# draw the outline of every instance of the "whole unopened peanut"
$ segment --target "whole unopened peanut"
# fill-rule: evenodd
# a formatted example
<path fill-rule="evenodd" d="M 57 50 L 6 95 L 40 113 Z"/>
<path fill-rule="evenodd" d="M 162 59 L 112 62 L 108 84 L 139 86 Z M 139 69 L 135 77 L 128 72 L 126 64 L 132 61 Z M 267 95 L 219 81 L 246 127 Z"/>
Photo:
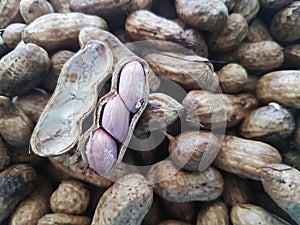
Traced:
<path fill-rule="evenodd" d="M 72 215 L 60 213 L 49 213 L 40 218 L 37 224 L 38 225 L 47 225 L 51 224 L 62 225 L 90 225 L 91 221 L 91 218 L 86 216 L 82 216 Z"/>
<path fill-rule="evenodd" d="M 250 42 L 257 42 L 269 40 L 272 41 L 272 37 L 267 27 L 262 20 L 258 17 L 257 17 L 249 24 L 248 28 L 247 37 L 246 35 L 246 40 Z"/>
<path fill-rule="evenodd" d="M 195 225 L 229 225 L 229 218 L 227 206 L 225 204 L 222 200 L 219 199 L 212 202 L 208 202 L 203 205 L 198 214 L 197 219 L 197 224 Z"/>
<path fill-rule="evenodd" d="M 244 18 L 249 22 L 256 16 L 260 8 L 260 5 L 259 0 L 238 0 L 240 1 L 235 1 L 235 3 L 233 9 L 232 8 L 233 13 L 238 13 L 242 15 L 243 15 Z"/>
<path fill-rule="evenodd" d="M 223 179 L 219 171 L 212 167 L 209 167 L 205 170 L 201 172 L 197 171 L 186 171 L 176 167 L 170 160 L 165 160 L 160 162 L 153 165 L 148 172 L 147 178 L 154 186 L 154 192 L 166 200 L 174 202 L 201 201 L 209 201 L 218 198 L 221 194 L 223 190 Z"/>
<path fill-rule="evenodd" d="M 266 210 L 258 206 L 251 204 L 241 204 L 235 206 L 231 209 L 230 216 L 233 225 L 248 225 L 250 221 L 255 221 L 255 224 L 264 224 L 281 225 L 285 225 L 288 223 L 280 219 L 280 220 Z"/>
<path fill-rule="evenodd" d="M 82 183 L 78 181 L 74 180 L 63 180 L 59 186 L 53 193 L 50 200 L 51 210 L 56 213 L 64 213 L 74 215 L 81 214 L 85 212 L 89 204 L 90 200 L 90 195 L 89 191 L 86 186 Z"/>
<path fill-rule="evenodd" d="M 271 164 L 264 166 L 261 170 L 261 181 L 266 192 L 276 203 L 278 205 L 291 216 L 291 217 L 298 225 L 300 222 L 300 171 L 294 168 L 284 164 Z"/>
<path fill-rule="evenodd" d="M 9 49 L 13 49 L 19 44 L 22 39 L 22 33 L 25 28 L 27 25 L 23 23 L 13 23 L 9 25 L 5 28 L 5 29 L 2 36 L 5 46 L 9 48 Z"/>
<path fill-rule="evenodd" d="M 266 166 L 271 163 L 281 163 L 281 157 L 279 153 L 276 149 L 271 146 L 267 144 L 262 142 L 249 140 L 233 136 L 225 136 L 222 145 L 221 149 L 217 157 L 216 157 L 213 165 L 219 168 L 224 170 L 235 174 L 240 176 L 256 180 L 260 180 L 260 174 L 259 167 Z"/>
<path fill-rule="evenodd" d="M 0 5 L 0 13 L 1 17 L 0 18 L 0 28 L 4 28 L 8 26 L 10 24 L 16 22 L 22 22 L 22 18 L 20 12 L 20 0 L 1 0 Z"/>
<path fill-rule="evenodd" d="M 54 13 L 54 11 L 52 5 L 46 0 L 21 0 L 20 5 L 20 12 L 24 20 L 27 24 L 29 24 L 36 19 L 41 16 L 46 14 L 53 13 Z"/>
<path fill-rule="evenodd" d="M 98 203 L 91 225 L 117 225 L 125 223 L 129 225 L 140 225 L 144 217 L 148 211 L 153 201 L 153 191 L 150 185 L 146 179 L 140 174 L 133 173 L 124 176 L 116 181 L 101 197 Z"/>

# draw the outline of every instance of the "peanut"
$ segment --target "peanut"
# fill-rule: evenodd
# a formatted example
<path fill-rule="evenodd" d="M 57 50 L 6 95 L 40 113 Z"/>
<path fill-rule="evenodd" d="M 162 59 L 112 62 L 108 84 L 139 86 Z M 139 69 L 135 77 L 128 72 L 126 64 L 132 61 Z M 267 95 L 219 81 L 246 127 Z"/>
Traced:
<path fill-rule="evenodd" d="M 21 0 L 20 3 L 20 12 L 24 20 L 27 24 L 29 24 L 36 19 L 43 15 L 51 13 L 54 13 L 53 7 L 52 6 L 48 1 L 44 0 Z"/>
<path fill-rule="evenodd" d="M 21 42 L 22 38 L 22 33 L 25 28 L 28 25 L 21 23 L 13 23 L 9 25 L 5 28 L 5 29 L 2 36 L 5 46 L 10 49 L 13 49 Z"/>
<path fill-rule="evenodd" d="M 91 221 L 91 219 L 90 217 L 82 216 L 78 216 L 65 214 L 59 213 L 49 213 L 51 214 L 47 214 L 40 218 L 37 224 L 38 225 L 47 225 L 51 224 L 64 225 L 90 225 Z"/>
<path fill-rule="evenodd" d="M 235 1 L 235 3 L 233 9 L 232 8 L 233 13 L 238 13 L 240 14 L 249 22 L 256 16 L 260 8 L 260 4 L 259 0 L 238 0 L 240 1 Z"/>
<path fill-rule="evenodd" d="M 0 23 L 0 28 L 4 28 L 11 24 L 11 23 L 18 22 L 22 22 L 22 18 L 20 12 L 20 1 L 22 0 L 2 0 L 0 3 L 0 16 L 1 14 Z"/>

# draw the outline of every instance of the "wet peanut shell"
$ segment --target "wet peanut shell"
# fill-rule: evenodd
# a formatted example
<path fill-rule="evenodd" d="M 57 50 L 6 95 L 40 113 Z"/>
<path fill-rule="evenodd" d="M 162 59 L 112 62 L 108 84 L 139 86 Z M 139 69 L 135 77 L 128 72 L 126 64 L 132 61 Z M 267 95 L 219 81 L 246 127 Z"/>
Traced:
<path fill-rule="evenodd" d="M 42 216 L 50 211 L 50 206 L 49 201 L 52 190 L 52 185 L 49 180 L 45 177 L 39 176 L 37 180 L 37 184 L 34 190 L 19 204 L 11 215 L 9 219 L 9 225 L 22 225 L 37 224 L 38 221 Z"/>
<path fill-rule="evenodd" d="M 246 116 L 242 123 L 240 127 L 240 135 L 248 139 L 253 139 L 260 140 L 268 142 L 289 137 L 293 132 L 295 128 L 295 123 L 294 118 L 291 112 L 290 112 L 285 108 L 275 103 L 271 103 L 267 106 L 263 106 L 251 112 L 250 115 Z"/>
<path fill-rule="evenodd" d="M 239 176 L 255 180 L 260 180 L 260 172 L 258 169 L 271 163 L 280 163 L 282 159 L 279 153 L 276 149 L 271 146 L 267 144 L 262 142 L 249 140 L 233 136 L 225 136 L 223 140 L 222 146 L 220 151 L 214 161 L 213 165 L 216 167 Z"/>
<path fill-rule="evenodd" d="M 235 102 L 228 98 L 224 95 L 220 94 L 214 94 L 206 91 L 194 90 L 188 93 L 184 99 L 182 103 L 186 110 L 186 117 L 189 122 L 196 123 L 200 123 L 203 128 L 208 129 L 225 129 L 225 127 L 231 127 L 239 124 L 245 116 L 245 110 L 240 103 Z"/>
<path fill-rule="evenodd" d="M 24 94 L 28 92 L 32 89 L 36 87 L 42 82 L 43 76 L 48 70 L 50 66 L 50 60 L 47 52 L 42 48 L 37 45 L 32 43 L 22 44 L 18 45 L 15 49 L 1 58 L 0 63 L 0 94 L 11 97 Z"/>
<path fill-rule="evenodd" d="M 72 11 L 80 12 L 88 14 L 93 14 L 101 16 L 108 16 L 123 13 L 123 14 L 127 14 L 140 9 L 147 9 L 151 8 L 151 6 L 152 0 L 122 0 L 118 1 L 108 0 L 95 0 L 91 1 L 85 0 L 78 1 L 80 0 L 70 0 L 70 7 Z"/>
<path fill-rule="evenodd" d="M 242 205 L 237 205 L 232 208 L 230 213 L 230 217 L 233 224 L 234 225 L 245 225 L 249 224 L 249 221 L 257 221 L 254 223 L 261 224 L 284 225 L 288 224 L 286 223 L 288 222 L 283 221 L 279 217 L 279 220 L 277 217 L 270 213 L 266 210 L 258 206 L 251 204 L 240 204 Z"/>
<path fill-rule="evenodd" d="M 0 3 L 0 16 L 1 14 L 0 23 L 0 29 L 5 28 L 10 24 L 16 22 L 22 22 L 22 18 L 20 12 L 20 1 L 22 0 L 13 0 L 15 1 L 9 0 L 2 0 Z"/>
<path fill-rule="evenodd" d="M 126 20 L 125 27 L 126 31 L 131 39 L 134 41 L 153 40 L 159 40 L 163 42 L 156 42 L 156 47 L 169 48 L 166 46 L 164 41 L 175 43 L 182 46 L 195 51 L 196 52 L 202 52 L 202 42 L 197 43 L 194 36 L 184 32 L 183 28 L 175 22 L 154 14 L 152 12 L 145 10 L 137 10 L 129 15 Z M 172 48 L 168 50 L 173 50 Z M 142 46 L 143 48 L 146 46 Z"/>
<path fill-rule="evenodd" d="M 300 86 L 298 85 L 300 81 L 300 70 L 283 70 L 281 71 L 277 71 L 266 74 L 261 78 L 259 80 L 257 85 L 256 94 L 257 99 L 264 104 L 267 104 L 271 102 L 276 102 L 286 107 L 296 108 L 296 109 L 300 108 Z"/>
<path fill-rule="evenodd" d="M 153 165 L 148 172 L 147 178 L 150 183 L 154 185 L 154 192 L 161 197 L 166 200 L 174 202 L 202 201 L 210 201 L 215 199 L 219 197 L 223 190 L 223 179 L 221 175 L 217 170 L 212 167 L 209 167 L 205 170 L 201 172 L 197 171 L 190 172 L 182 170 L 178 168 L 169 160 L 165 160 Z"/>
<path fill-rule="evenodd" d="M 261 170 L 261 181 L 266 192 L 283 210 L 287 212 L 290 216 L 296 223 L 300 223 L 300 171 L 284 164 L 271 164 L 264 166 Z"/>
<path fill-rule="evenodd" d="M 256 17 L 257 18 L 254 18 L 252 22 L 249 24 L 248 29 L 247 35 L 245 39 L 250 42 L 257 42 L 269 40 L 271 41 L 273 40 L 270 33 L 268 29 L 264 23 L 260 18 Z"/>
<path fill-rule="evenodd" d="M 99 200 L 91 225 L 102 224 L 118 225 L 125 222 L 129 225 L 139 225 L 148 211 L 153 201 L 153 192 L 152 188 L 148 182 L 145 177 L 140 174 L 133 173 L 125 176 L 116 181 L 110 188 L 106 190 Z"/>
<path fill-rule="evenodd" d="M 33 167 L 25 164 L 15 164 L 5 169 L 5 170 L 0 173 L 0 191 L 1 189 L 0 196 L 0 222 L 3 222 L 13 211 L 17 204 L 29 194 L 33 190 L 37 177 L 36 172 Z"/>
<path fill-rule="evenodd" d="M 217 155 L 221 146 L 221 144 L 217 137 L 211 132 L 203 131 L 191 131 L 189 132 L 182 133 L 175 137 L 169 138 L 170 142 L 169 147 L 169 153 L 172 160 L 175 164 L 187 170 L 194 171 L 203 171 L 209 167 Z"/>
<path fill-rule="evenodd" d="M 274 16 L 270 26 L 270 30 L 272 35 L 277 41 L 282 42 L 290 42 L 298 40 L 300 37 L 300 2 L 298 1 L 293 1 L 293 2 L 284 8 L 280 11 Z"/>
<path fill-rule="evenodd" d="M 94 113 L 96 102 L 97 104 L 99 90 L 106 81 L 110 78 L 110 74 L 112 70 L 113 57 L 107 46 L 98 41 L 92 41 L 85 47 L 79 51 L 65 64 L 59 77 L 57 87 L 48 102 L 36 125 L 31 138 L 31 147 L 34 153 L 40 156 L 49 156 L 58 155 L 70 151 L 77 143 L 83 129 L 87 129 L 85 123 L 90 123 L 88 117 Z M 79 107 L 80 105 L 85 107 Z"/>
<path fill-rule="evenodd" d="M 50 57 L 51 65 L 48 73 L 44 78 L 42 84 L 43 88 L 50 92 L 53 92 L 57 84 L 57 81 L 63 67 L 63 66 L 75 53 L 71 51 L 67 50 L 62 50 L 55 53 Z"/>
<path fill-rule="evenodd" d="M 210 51 L 221 52 L 228 52 L 236 48 L 243 40 L 246 37 L 248 29 L 248 24 L 244 17 L 241 14 L 233 13 L 229 15 L 225 25 L 221 28 L 223 29 L 208 34 L 206 37 L 207 43 Z"/>
<path fill-rule="evenodd" d="M 58 213 L 49 213 L 40 218 L 37 224 L 38 225 L 47 225 L 51 224 L 60 225 L 90 225 L 91 221 L 91 218 L 86 216 L 79 216 L 66 214 Z"/>
<path fill-rule="evenodd" d="M 77 46 L 78 40 L 78 36 L 81 29 L 86 26 L 93 26 L 102 29 L 107 29 L 107 25 L 105 21 L 101 18 L 96 16 L 90 15 L 86 15 L 82 13 L 70 12 L 72 13 L 53 13 L 44 15 L 40 17 L 33 22 L 28 25 L 23 32 L 22 38 L 25 43 L 31 42 L 36 44 L 42 47 L 48 51 L 61 48 L 65 49 L 68 47 L 72 47 Z"/>
<path fill-rule="evenodd" d="M 1 137 L 0 139 L 0 171 L 1 171 L 7 167 L 9 165 L 10 161 L 10 157 L 8 153 L 8 150 L 3 140 L 2 139 Z"/>
<path fill-rule="evenodd" d="M 246 180 L 239 177 L 230 173 L 224 173 L 224 190 L 222 194 L 222 198 L 225 203 L 228 207 L 232 207 L 239 204 L 243 204 L 248 203 L 248 202 L 251 198 L 250 190 L 248 185 L 246 182 Z"/>
<path fill-rule="evenodd" d="M 188 55 L 179 53 L 169 52 L 162 52 L 152 53 L 146 54 L 143 58 L 148 62 L 155 73 L 160 77 L 176 82 L 184 88 L 189 90 L 194 89 L 202 89 L 206 90 L 213 91 L 217 88 L 218 78 L 213 73 L 213 67 L 211 63 L 205 58 L 195 55 Z"/>
<path fill-rule="evenodd" d="M 20 12 L 22 16 L 22 17 L 27 24 L 29 24 L 36 19 L 41 16 L 46 14 L 53 13 L 54 13 L 54 10 L 51 4 L 46 0 L 21 0 L 20 5 Z"/>
<path fill-rule="evenodd" d="M 163 129 L 175 122 L 179 117 L 183 115 L 184 108 L 181 104 L 171 97 L 165 94 L 161 93 L 150 93 L 148 104 L 146 108 L 138 122 L 136 129 L 137 132 L 145 133 L 151 131 Z"/>
<path fill-rule="evenodd" d="M 33 123 L 26 114 L 12 103 L 11 99 L 0 95 L 0 132 L 1 136 L 5 142 L 7 144 L 14 147 L 28 147 L 29 142 L 32 131 L 34 127 Z"/>
<path fill-rule="evenodd" d="M 227 206 L 225 204 L 222 200 L 219 199 L 212 202 L 205 203 L 201 208 L 199 212 L 198 211 L 197 221 L 196 225 L 229 225 L 229 218 Z"/>
<path fill-rule="evenodd" d="M 200 30 L 211 31 L 215 31 L 221 29 L 225 25 L 228 15 L 228 11 L 225 5 L 222 1 L 214 0 L 207 1 L 205 0 L 196 1 L 194 0 L 176 0 L 175 3 L 177 13 L 180 19 L 181 19 L 188 24 L 195 27 Z"/>
<path fill-rule="evenodd" d="M 52 194 L 50 199 L 50 203 L 51 209 L 54 213 L 63 213 L 73 215 L 77 215 L 81 214 L 85 212 L 89 204 L 90 200 L 90 195 L 89 191 L 85 185 L 79 181 L 75 180 L 63 180 L 58 187 Z"/>
<path fill-rule="evenodd" d="M 241 64 L 247 71 L 251 71 L 259 73 L 263 73 L 279 68 L 283 62 L 284 58 L 282 47 L 274 41 L 260 41 L 262 42 L 248 43 L 243 43 L 232 53 L 234 56 L 237 62 Z"/>
<path fill-rule="evenodd" d="M 249 22 L 254 18 L 255 18 L 260 8 L 260 5 L 259 0 L 238 0 L 240 1 L 235 1 L 235 4 L 232 10 L 234 14 L 235 13 L 239 13 L 240 14 Z"/>
<path fill-rule="evenodd" d="M 51 0 L 49 1 L 50 3 L 53 7 L 55 12 L 62 13 L 66 13 L 71 12 L 70 7 L 70 0 Z"/>
<path fill-rule="evenodd" d="M 22 33 L 25 28 L 27 25 L 23 23 L 12 23 L 6 27 L 2 35 L 3 40 L 6 47 L 10 49 L 14 49 L 20 42 L 22 39 Z"/>
<path fill-rule="evenodd" d="M 49 99 L 51 97 L 50 94 L 41 92 L 36 90 L 33 90 L 27 94 L 22 96 L 18 96 L 18 97 L 15 102 L 16 107 L 20 109 L 35 123 L 37 122 Z"/>

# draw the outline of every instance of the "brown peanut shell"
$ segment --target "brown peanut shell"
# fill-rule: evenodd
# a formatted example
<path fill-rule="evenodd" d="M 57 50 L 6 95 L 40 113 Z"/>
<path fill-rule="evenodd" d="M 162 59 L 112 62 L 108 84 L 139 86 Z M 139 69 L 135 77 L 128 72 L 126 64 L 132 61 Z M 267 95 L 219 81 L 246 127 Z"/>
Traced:
<path fill-rule="evenodd" d="M 62 13 L 67 13 L 71 12 L 70 7 L 70 0 L 51 0 L 49 1 L 53 8 L 55 12 Z"/>
<path fill-rule="evenodd" d="M 49 213 L 40 218 L 37 224 L 38 225 L 47 225 L 51 224 L 62 225 L 90 225 L 91 221 L 91 218 L 86 216 L 81 216 L 73 215 L 58 213 Z"/>
<path fill-rule="evenodd" d="M 3 41 L 6 47 L 10 49 L 14 49 L 20 42 L 22 39 L 22 33 L 25 28 L 27 25 L 23 23 L 12 23 L 6 27 L 2 35 Z"/>
<path fill-rule="evenodd" d="M 260 8 L 260 5 L 259 0 L 237 0 L 239 1 L 235 1 L 235 3 L 232 11 L 234 12 L 232 13 L 238 13 L 242 15 L 249 23 L 253 18 L 255 18 Z"/>
<path fill-rule="evenodd" d="M 257 17 L 253 19 L 253 21 L 249 24 L 248 28 L 247 37 L 246 35 L 246 40 L 250 42 L 257 42 L 269 40 L 271 41 L 273 40 L 271 35 L 267 27 L 262 20 L 258 17 Z"/>
<path fill-rule="evenodd" d="M 25 22 L 25 23 L 29 24 L 36 19 L 41 16 L 46 14 L 53 13 L 54 13 L 54 10 L 51 4 L 46 0 L 21 0 L 20 5 L 20 12 Z"/>
<path fill-rule="evenodd" d="M 1 14 L 0 23 L 0 29 L 5 28 L 10 24 L 16 22 L 22 22 L 22 18 L 20 12 L 20 1 L 22 0 L 13 0 L 15 1 L 9 0 L 1 0 L 0 5 L 0 16 Z"/>

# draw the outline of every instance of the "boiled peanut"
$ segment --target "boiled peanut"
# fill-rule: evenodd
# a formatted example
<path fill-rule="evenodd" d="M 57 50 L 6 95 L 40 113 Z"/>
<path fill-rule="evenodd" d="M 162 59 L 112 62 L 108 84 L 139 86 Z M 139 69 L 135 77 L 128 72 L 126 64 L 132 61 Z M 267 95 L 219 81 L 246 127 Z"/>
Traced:
<path fill-rule="evenodd" d="M 264 166 L 261 170 L 261 179 L 264 189 L 267 193 L 281 208 L 287 212 L 296 223 L 300 223 L 300 205 L 299 207 L 300 201 L 300 171 L 284 164 L 271 164 Z"/>
<path fill-rule="evenodd" d="M 225 96 L 233 101 L 238 103 L 241 104 L 246 111 L 246 115 L 247 115 L 259 107 L 259 103 L 255 96 L 253 94 L 245 93 L 242 93 L 234 95 L 224 94 Z"/>
<path fill-rule="evenodd" d="M 127 224 L 134 225 L 140 225 L 145 215 L 149 209 L 152 203 L 153 199 L 153 192 L 151 186 L 143 176 L 139 174 L 130 174 L 125 176 L 124 176 L 118 180 L 102 195 L 97 206 L 91 225 L 102 224 L 106 224 L 115 225 L 123 223 L 125 220 Z"/>
<path fill-rule="evenodd" d="M 46 14 L 53 13 L 54 13 L 53 7 L 52 6 L 48 1 L 44 0 L 21 0 L 20 3 L 20 12 L 24 20 L 27 24 L 29 24 L 36 19 L 41 16 Z"/>
<path fill-rule="evenodd" d="M 51 210 L 55 213 L 64 213 L 74 215 L 81 214 L 85 212 L 89 204 L 90 198 L 90 194 L 86 186 L 82 183 L 78 181 L 74 180 L 65 180 L 60 183 L 60 184 L 58 188 L 53 192 L 51 196 L 50 201 Z"/>
<path fill-rule="evenodd" d="M 78 43 L 78 35 L 81 29 L 86 26 L 94 26 L 101 29 L 107 29 L 107 25 L 105 21 L 101 18 L 96 16 L 87 15 L 80 13 L 73 12 L 71 13 L 52 13 L 44 15 L 38 18 L 33 22 L 28 25 L 23 32 L 22 38 L 25 43 L 34 43 L 42 47 L 48 51 L 60 48 L 73 47 Z"/>
<path fill-rule="evenodd" d="M 298 85 L 300 81 L 300 71 L 296 70 L 281 70 L 283 71 L 278 71 L 267 73 L 263 77 L 259 79 L 257 86 L 256 92 L 256 96 L 259 101 L 265 104 L 272 102 L 276 102 L 284 106 L 289 107 L 296 108 L 300 108 L 300 86 Z"/>
<path fill-rule="evenodd" d="M 195 225 L 229 225 L 229 218 L 227 206 L 225 204 L 222 200 L 214 200 L 216 201 L 205 203 L 205 204 L 200 210 L 197 217 L 197 224 Z"/>
<path fill-rule="evenodd" d="M 240 14 L 249 22 L 256 16 L 260 8 L 260 4 L 259 0 L 238 0 L 240 1 L 235 1 L 235 3 L 233 9 L 232 8 L 233 13 L 238 13 Z"/>
<path fill-rule="evenodd" d="M 268 29 L 261 19 L 260 20 L 257 16 L 249 25 L 248 28 L 247 37 L 246 35 L 246 40 L 250 42 L 257 42 L 269 40 L 272 41 L 272 38 L 270 33 Z"/>
<path fill-rule="evenodd" d="M 37 176 L 36 172 L 33 167 L 25 164 L 16 164 L 7 168 L 0 173 L 0 186 L 1 190 L 0 195 L 0 221 L 1 223 L 11 214 L 18 203 L 23 199 L 33 190 L 36 180 Z"/>
<path fill-rule="evenodd" d="M 11 23 L 18 22 L 22 22 L 22 18 L 20 12 L 20 1 L 22 0 L 2 0 L 0 3 L 0 16 L 1 14 L 0 23 L 0 28 L 4 28 L 11 24 Z"/>
<path fill-rule="evenodd" d="M 223 179 L 220 173 L 215 168 L 209 167 L 205 170 L 201 172 L 197 171 L 188 172 L 176 167 L 170 160 L 165 160 L 153 165 L 148 172 L 147 178 L 154 186 L 154 192 L 166 200 L 174 202 L 201 201 L 208 201 L 213 200 L 219 197 L 223 190 Z"/>
<path fill-rule="evenodd" d="M 71 12 L 70 7 L 70 0 L 51 0 L 49 1 L 50 3 L 53 7 L 55 11 L 55 12 L 62 13 L 67 13 Z"/>
<path fill-rule="evenodd" d="M 240 176 L 256 180 L 260 180 L 260 173 L 259 168 L 267 165 L 271 163 L 280 163 L 282 159 L 279 153 L 276 149 L 271 146 L 267 144 L 262 142 L 249 140 L 233 136 L 225 136 L 222 145 L 221 149 L 219 153 L 215 159 L 213 165 L 219 168 L 224 170 L 235 174 Z"/>
<path fill-rule="evenodd" d="M 182 0 L 176 0 L 175 4 L 177 13 L 180 18 L 185 22 L 190 25 L 196 27 L 201 30 L 214 31 L 218 30 L 224 26 L 226 22 L 228 14 L 228 11 L 225 5 L 222 1 L 216 0 L 207 1 L 205 0 L 192 1 Z"/>
<path fill-rule="evenodd" d="M 51 224 L 64 225 L 90 225 L 91 221 L 91 217 L 81 216 L 72 215 L 60 213 L 49 213 L 51 214 L 47 214 L 40 218 L 37 224 L 38 225 L 47 225 Z"/>
<path fill-rule="evenodd" d="M 25 28 L 28 25 L 21 23 L 13 23 L 9 25 L 5 28 L 5 29 L 2 36 L 5 46 L 10 49 L 13 49 L 21 42 L 22 38 L 22 33 Z"/>
<path fill-rule="evenodd" d="M 18 45 L 15 49 L 0 59 L 0 94 L 12 97 L 18 95 L 22 95 L 28 92 L 32 89 L 36 87 L 42 82 L 43 76 L 48 70 L 50 66 L 50 60 L 48 55 L 46 51 L 42 48 L 37 45 L 32 43 L 22 44 Z"/>

